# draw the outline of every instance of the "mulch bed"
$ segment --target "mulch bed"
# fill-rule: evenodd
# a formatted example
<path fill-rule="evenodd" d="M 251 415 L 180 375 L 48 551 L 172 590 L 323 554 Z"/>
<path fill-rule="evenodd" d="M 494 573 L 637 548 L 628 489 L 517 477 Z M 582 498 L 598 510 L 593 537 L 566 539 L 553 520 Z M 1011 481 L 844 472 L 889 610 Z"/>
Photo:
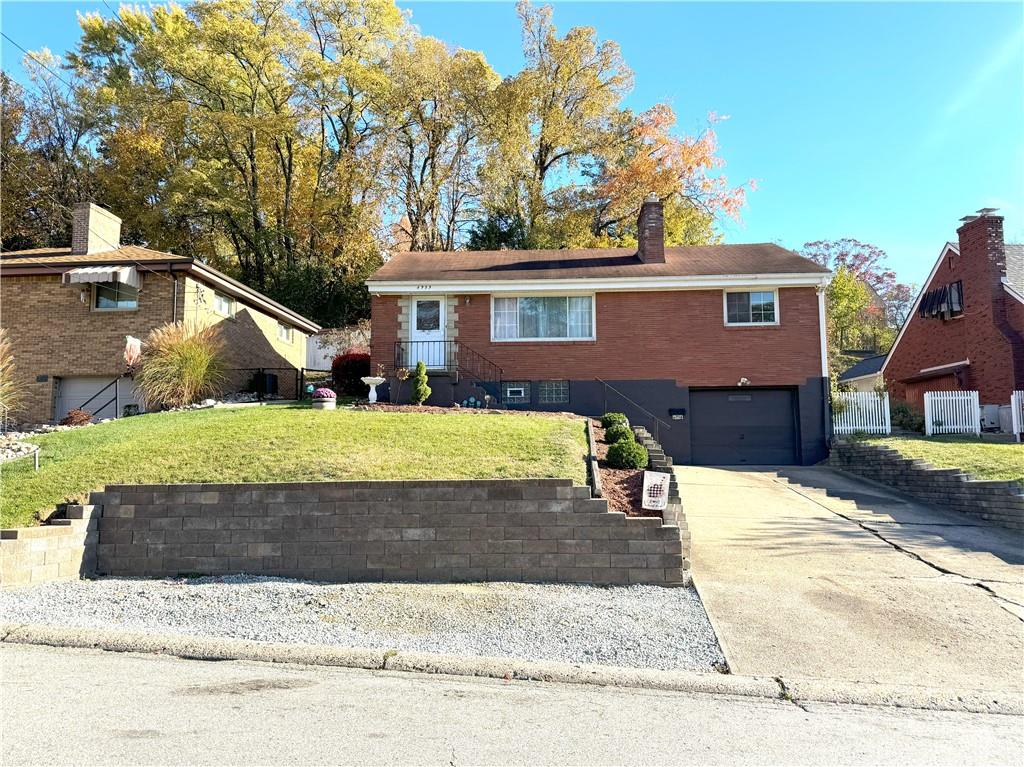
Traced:
<path fill-rule="evenodd" d="M 606 461 L 609 445 L 604 442 L 605 430 L 598 419 L 591 419 L 603 493 L 603 497 L 608 500 L 610 510 L 623 512 L 628 516 L 661 516 L 661 512 L 642 509 L 643 469 L 617 469 L 609 467 Z"/>

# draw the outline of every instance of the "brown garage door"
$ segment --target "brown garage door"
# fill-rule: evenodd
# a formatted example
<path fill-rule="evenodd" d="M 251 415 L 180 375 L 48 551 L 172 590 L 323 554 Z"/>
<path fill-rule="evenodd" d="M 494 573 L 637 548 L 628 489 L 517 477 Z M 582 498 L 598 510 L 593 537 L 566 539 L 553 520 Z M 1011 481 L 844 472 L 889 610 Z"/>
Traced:
<path fill-rule="evenodd" d="M 691 432 L 691 460 L 695 465 L 784 465 L 797 463 L 797 423 L 794 392 L 788 389 L 766 389 L 739 388 L 735 389 L 690 390 Z"/>

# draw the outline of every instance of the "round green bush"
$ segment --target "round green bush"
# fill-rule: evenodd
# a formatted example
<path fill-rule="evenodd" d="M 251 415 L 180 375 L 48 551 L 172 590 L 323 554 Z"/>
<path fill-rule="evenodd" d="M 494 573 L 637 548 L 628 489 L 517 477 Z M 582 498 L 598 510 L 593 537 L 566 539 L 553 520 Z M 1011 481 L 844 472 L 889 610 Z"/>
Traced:
<path fill-rule="evenodd" d="M 607 461 L 611 467 L 619 469 L 638 469 L 645 468 L 648 464 L 648 453 L 646 448 L 632 439 L 622 439 L 609 446 Z"/>
<path fill-rule="evenodd" d="M 615 424 L 623 424 L 628 426 L 628 420 L 624 413 L 610 412 L 603 415 L 600 420 L 602 427 L 606 429 Z"/>
<path fill-rule="evenodd" d="M 604 441 L 609 444 L 615 443 L 623 439 L 635 440 L 633 432 L 627 425 L 620 423 L 614 423 L 606 429 L 605 434 Z"/>

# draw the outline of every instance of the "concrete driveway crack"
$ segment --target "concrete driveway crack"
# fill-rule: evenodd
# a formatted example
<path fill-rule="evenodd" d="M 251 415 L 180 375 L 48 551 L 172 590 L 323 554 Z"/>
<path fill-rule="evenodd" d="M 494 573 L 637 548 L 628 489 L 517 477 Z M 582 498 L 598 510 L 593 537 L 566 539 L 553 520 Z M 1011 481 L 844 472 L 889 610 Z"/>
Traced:
<path fill-rule="evenodd" d="M 784 680 L 780 675 L 772 678 L 779 686 L 779 698 L 791 703 L 805 712 L 810 713 L 809 709 L 797 699 L 793 697 L 789 689 Z"/>
<path fill-rule="evenodd" d="M 1001 601 L 1020 607 L 1024 606 L 1001 596 L 983 582 L 960 573 L 947 569 L 928 560 L 915 552 L 910 550 L 887 538 L 878 531 L 859 520 L 835 510 L 813 496 L 794 487 L 789 483 L 773 478 L 773 482 L 810 501 L 830 513 L 856 525 L 863 530 L 874 536 L 895 550 L 920 562 L 942 574 L 955 576 L 963 579 L 965 584 L 979 588 L 995 599 L 999 607 L 1005 610 L 1023 623 L 1024 618 L 1005 606 Z"/>

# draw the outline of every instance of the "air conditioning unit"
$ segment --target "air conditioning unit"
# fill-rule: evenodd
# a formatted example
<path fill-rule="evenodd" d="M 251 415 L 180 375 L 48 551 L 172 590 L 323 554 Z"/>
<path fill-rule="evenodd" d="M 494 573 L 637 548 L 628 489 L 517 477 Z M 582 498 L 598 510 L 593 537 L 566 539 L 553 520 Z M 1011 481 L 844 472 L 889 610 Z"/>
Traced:
<path fill-rule="evenodd" d="M 987 430 L 998 431 L 1000 427 L 1000 419 L 999 415 L 1000 407 L 999 405 L 990 404 L 981 406 L 981 426 L 983 430 Z"/>

